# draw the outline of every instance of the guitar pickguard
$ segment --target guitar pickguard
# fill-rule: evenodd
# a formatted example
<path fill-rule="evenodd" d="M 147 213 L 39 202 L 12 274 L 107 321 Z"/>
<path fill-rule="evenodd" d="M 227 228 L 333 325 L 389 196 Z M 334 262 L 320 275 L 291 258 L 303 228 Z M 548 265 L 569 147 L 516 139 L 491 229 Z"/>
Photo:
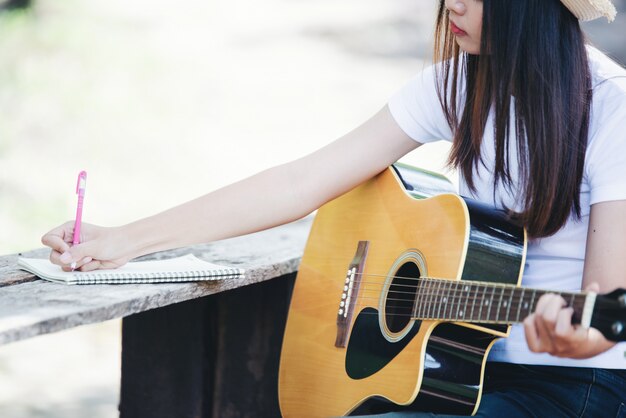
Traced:
<path fill-rule="evenodd" d="M 400 353 L 419 331 L 421 321 L 415 321 L 407 335 L 399 341 L 393 343 L 386 339 L 381 332 L 378 317 L 379 311 L 373 308 L 365 308 L 359 314 L 353 326 L 346 353 L 345 369 L 348 376 L 353 379 L 361 379 L 366 378 L 376 373 L 388 364 Z"/>

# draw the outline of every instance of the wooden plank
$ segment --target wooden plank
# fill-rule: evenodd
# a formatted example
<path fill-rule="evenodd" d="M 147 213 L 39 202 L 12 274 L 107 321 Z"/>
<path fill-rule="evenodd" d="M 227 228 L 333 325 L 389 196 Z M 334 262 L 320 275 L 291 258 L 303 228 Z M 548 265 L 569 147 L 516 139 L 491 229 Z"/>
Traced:
<path fill-rule="evenodd" d="M 21 270 L 17 270 L 16 267 L 18 257 L 41 258 L 47 258 L 50 250 L 42 248 L 42 249 L 4 256 L 0 257 L 0 287 L 9 286 L 22 283 L 31 282 L 39 279 L 27 272 Z"/>
<path fill-rule="evenodd" d="M 207 297 L 188 301 L 127 317 L 123 320 L 122 335 L 122 370 L 120 408 L 120 418 L 197 418 L 280 417 L 277 383 L 281 344 L 295 273 L 279 278 Z"/>
<path fill-rule="evenodd" d="M 81 325 L 99 322 L 122 317 L 175 303 L 221 292 L 264 281 L 295 272 L 298 267 L 312 218 L 306 219 L 266 231 L 232 239 L 159 253 L 143 258 L 168 258 L 191 252 L 200 258 L 218 263 L 236 266 L 246 269 L 245 279 L 198 283 L 183 283 L 120 285 L 98 285 L 70 286 L 47 282 L 39 279 L 0 287 L 0 345 Z M 16 266 L 17 255 L 1 258 L 11 264 L 5 274 L 10 277 L 17 277 Z"/>

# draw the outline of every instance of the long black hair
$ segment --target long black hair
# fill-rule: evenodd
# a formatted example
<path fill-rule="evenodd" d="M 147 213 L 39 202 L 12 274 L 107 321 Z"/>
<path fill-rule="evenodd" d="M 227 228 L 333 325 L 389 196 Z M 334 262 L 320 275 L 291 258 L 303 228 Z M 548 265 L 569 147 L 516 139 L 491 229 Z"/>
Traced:
<path fill-rule="evenodd" d="M 438 95 L 454 137 L 449 163 L 459 169 L 471 190 L 475 190 L 473 174 L 481 159 L 480 149 L 485 129 L 493 129 L 495 140 L 494 188 L 500 182 L 506 187 L 512 187 L 511 166 L 519 165 L 520 184 L 524 193 L 523 211 L 511 214 L 525 226 L 532 237 L 549 236 L 560 230 L 572 214 L 579 218 L 581 213 L 579 198 L 589 126 L 591 99 L 591 78 L 584 37 L 577 18 L 558 0 L 483 0 L 483 17 L 480 53 L 475 56 L 461 51 L 449 29 L 448 10 L 440 0 L 435 38 L 435 61 L 440 63 L 437 79 Z M 509 133 L 517 136 L 517 161 L 509 161 Z M 457 92 L 460 77 L 465 77 L 467 92 L 463 104 Z M 514 98 L 514 132 L 509 132 L 512 99 Z M 494 116 L 494 126 L 485 126 L 491 110 Z"/>

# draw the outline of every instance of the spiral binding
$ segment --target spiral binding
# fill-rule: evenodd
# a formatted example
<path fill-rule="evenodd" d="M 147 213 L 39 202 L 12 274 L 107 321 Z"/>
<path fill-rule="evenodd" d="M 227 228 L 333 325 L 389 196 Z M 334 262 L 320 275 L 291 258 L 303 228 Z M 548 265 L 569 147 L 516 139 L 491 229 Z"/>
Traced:
<path fill-rule="evenodd" d="M 245 270 L 232 268 L 208 270 L 194 270 L 183 272 L 136 273 L 125 273 L 121 274 L 115 273 L 79 272 L 73 274 L 74 280 L 68 283 L 75 284 L 131 284 L 154 283 L 171 283 L 197 281 L 209 281 L 219 279 L 237 279 L 243 276 Z"/>

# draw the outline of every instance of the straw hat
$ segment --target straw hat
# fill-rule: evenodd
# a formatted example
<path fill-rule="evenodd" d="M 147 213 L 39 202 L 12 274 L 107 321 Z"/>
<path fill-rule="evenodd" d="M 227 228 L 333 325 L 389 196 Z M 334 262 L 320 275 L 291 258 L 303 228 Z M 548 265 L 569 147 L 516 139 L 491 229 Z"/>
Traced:
<path fill-rule="evenodd" d="M 560 0 L 580 21 L 589 21 L 604 16 L 610 22 L 614 20 L 617 13 L 615 7 L 610 0 Z"/>

